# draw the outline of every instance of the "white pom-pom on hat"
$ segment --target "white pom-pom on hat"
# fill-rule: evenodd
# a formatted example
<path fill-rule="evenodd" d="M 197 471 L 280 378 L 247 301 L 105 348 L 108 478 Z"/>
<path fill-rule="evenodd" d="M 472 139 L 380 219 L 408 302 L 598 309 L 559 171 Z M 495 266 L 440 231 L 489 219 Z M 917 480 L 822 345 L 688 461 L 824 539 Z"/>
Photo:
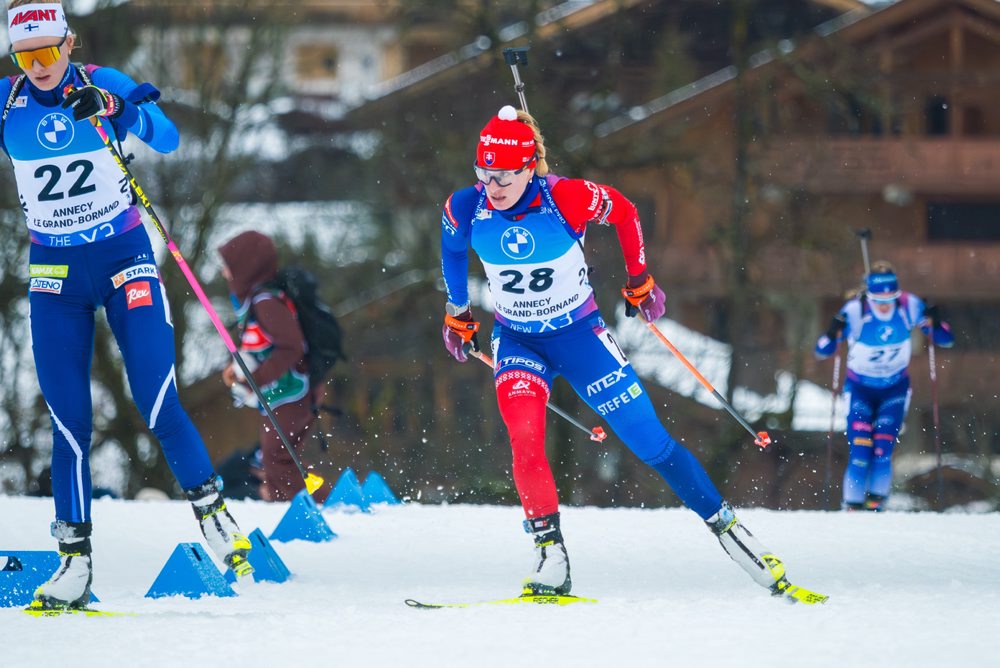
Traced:
<path fill-rule="evenodd" d="M 500 120 L 508 121 L 512 121 L 517 120 L 517 111 L 513 106 L 509 105 L 504 105 L 499 111 L 497 115 Z"/>

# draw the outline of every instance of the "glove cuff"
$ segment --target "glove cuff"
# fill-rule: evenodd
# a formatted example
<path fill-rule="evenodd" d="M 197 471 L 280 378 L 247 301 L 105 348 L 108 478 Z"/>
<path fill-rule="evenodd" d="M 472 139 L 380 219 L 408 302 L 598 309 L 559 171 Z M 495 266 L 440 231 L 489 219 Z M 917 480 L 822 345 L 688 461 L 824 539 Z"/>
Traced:
<path fill-rule="evenodd" d="M 449 331 L 460 337 L 464 343 L 472 343 L 474 340 L 479 329 L 480 323 L 471 319 L 471 312 L 467 312 L 462 315 L 468 318 L 456 317 L 445 314 L 445 325 Z"/>
<path fill-rule="evenodd" d="M 622 295 L 628 302 L 634 306 L 639 306 L 646 298 L 655 286 L 655 280 L 646 272 L 645 279 L 640 286 L 632 287 L 628 286 L 633 280 L 631 276 L 626 286 L 622 291 Z"/>

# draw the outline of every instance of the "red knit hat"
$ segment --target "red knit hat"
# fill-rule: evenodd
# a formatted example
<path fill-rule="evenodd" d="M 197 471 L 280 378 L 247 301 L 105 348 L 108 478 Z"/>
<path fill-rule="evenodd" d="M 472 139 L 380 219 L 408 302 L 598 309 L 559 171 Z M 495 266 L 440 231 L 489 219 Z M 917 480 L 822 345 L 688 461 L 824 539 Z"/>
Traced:
<path fill-rule="evenodd" d="M 533 129 L 525 123 L 517 120 L 517 113 L 513 106 L 507 105 L 500 109 L 497 115 L 491 119 L 481 131 L 477 148 L 476 165 L 482 168 L 500 170 L 518 170 L 534 160 L 536 148 Z"/>

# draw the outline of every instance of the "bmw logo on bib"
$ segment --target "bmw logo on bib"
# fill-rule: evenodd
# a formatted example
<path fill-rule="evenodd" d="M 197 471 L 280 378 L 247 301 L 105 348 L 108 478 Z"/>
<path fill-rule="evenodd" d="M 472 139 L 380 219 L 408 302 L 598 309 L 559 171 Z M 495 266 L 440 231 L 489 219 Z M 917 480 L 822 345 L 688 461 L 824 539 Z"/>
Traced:
<path fill-rule="evenodd" d="M 501 239 L 501 247 L 504 253 L 509 257 L 516 260 L 526 259 L 531 256 L 535 249 L 535 240 L 529 231 L 522 227 L 511 227 L 504 232 Z"/>
<path fill-rule="evenodd" d="M 60 150 L 68 146 L 74 138 L 75 128 L 73 121 L 63 113 L 53 112 L 43 117 L 39 123 L 37 130 L 37 136 L 41 145 L 50 150 Z"/>

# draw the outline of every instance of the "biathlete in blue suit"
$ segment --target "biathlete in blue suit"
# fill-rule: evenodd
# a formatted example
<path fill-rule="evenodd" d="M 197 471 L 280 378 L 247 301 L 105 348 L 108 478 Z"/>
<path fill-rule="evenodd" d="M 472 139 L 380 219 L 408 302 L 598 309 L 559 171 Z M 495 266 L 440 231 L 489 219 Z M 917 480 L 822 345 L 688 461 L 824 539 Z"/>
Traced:
<path fill-rule="evenodd" d="M 818 359 L 825 359 L 835 352 L 840 341 L 846 339 L 848 346 L 845 392 L 849 405 L 846 429 L 849 452 L 843 483 L 843 508 L 847 510 L 883 510 L 891 490 L 892 476 L 891 458 L 908 408 L 911 393 L 908 369 L 912 352 L 911 331 L 919 327 L 938 346 L 948 348 L 954 344 L 954 338 L 947 323 L 942 321 L 936 306 L 928 306 L 917 296 L 900 290 L 895 270 L 888 262 L 880 261 L 873 264 L 863 293 L 847 302 L 833 319 L 827 332 L 819 337 L 814 350 Z"/>
<path fill-rule="evenodd" d="M 11 161 L 30 236 L 29 294 L 32 347 L 40 387 L 49 409 L 53 430 L 52 483 L 57 519 L 51 526 L 62 558 L 59 570 L 35 592 L 34 608 L 77 608 L 89 603 L 92 578 L 91 543 L 91 481 L 89 463 L 92 423 L 90 380 L 96 309 L 103 307 L 123 357 L 132 394 L 144 419 L 160 441 L 168 463 L 192 504 L 206 539 L 221 560 L 240 575 L 252 570 L 246 560 L 250 545 L 227 510 L 204 443 L 179 402 L 175 380 L 173 331 L 169 308 L 149 240 L 134 203 L 129 184 L 90 120 L 98 119 L 113 138 L 123 140 L 130 132 L 158 151 L 167 153 L 178 147 L 178 131 L 155 104 L 160 93 L 150 84 L 139 85 L 115 69 L 69 63 L 76 39 L 58 2 L 13 0 L 7 12 L 13 59 L 25 74 L 0 81 L 0 100 L 6 100 L 0 142 Z"/>
<path fill-rule="evenodd" d="M 583 248 L 588 223 L 614 225 L 626 259 L 628 314 L 638 311 L 651 323 L 664 313 L 664 294 L 647 273 L 640 221 L 635 206 L 615 189 L 585 180 L 564 178 L 549 174 L 544 143 L 536 122 L 528 113 L 506 106 L 481 130 L 475 164 L 478 184 L 451 194 L 444 207 L 442 222 L 442 264 L 448 297 L 443 335 L 447 349 L 460 363 L 467 360 L 465 349 L 479 328 L 471 313 L 468 285 L 468 247 L 475 249 L 488 277 L 496 317 L 492 343 L 498 404 L 511 440 L 514 479 L 526 518 L 524 527 L 535 539 L 535 565 L 524 582 L 526 594 L 567 594 L 571 589 L 570 567 L 561 529 L 556 485 L 544 450 L 546 402 L 555 376 L 562 375 L 586 403 L 603 417 L 637 457 L 659 472 L 684 503 L 708 523 L 730 556 L 760 584 L 779 594 L 788 586 L 781 560 L 764 548 L 743 528 L 696 458 L 665 431 L 638 376 L 608 330 L 596 306 Z"/>

